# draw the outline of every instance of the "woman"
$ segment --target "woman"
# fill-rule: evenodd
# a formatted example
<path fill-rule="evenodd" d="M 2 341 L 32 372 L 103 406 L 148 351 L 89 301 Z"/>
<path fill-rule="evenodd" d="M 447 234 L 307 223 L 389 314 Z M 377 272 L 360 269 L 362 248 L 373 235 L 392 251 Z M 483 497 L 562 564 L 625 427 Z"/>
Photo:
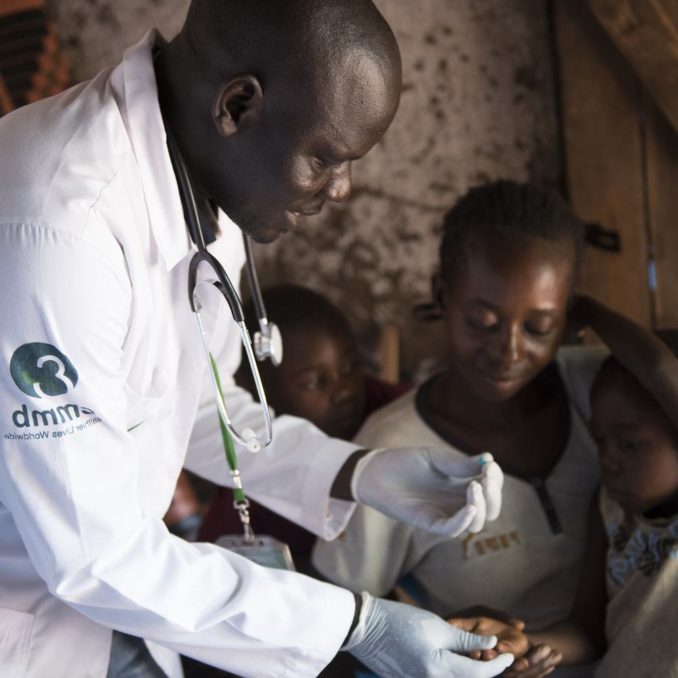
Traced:
<path fill-rule="evenodd" d="M 506 473 L 502 515 L 478 534 L 457 540 L 433 537 L 367 510 L 360 510 L 336 543 L 319 542 L 312 562 L 323 575 L 350 588 L 384 595 L 406 574 L 409 592 L 418 603 L 448 618 L 466 608 L 481 605 L 506 611 L 526 621 L 528 631 L 543 628 L 568 614 L 575 595 L 587 531 L 587 511 L 599 481 L 596 449 L 588 430 L 590 384 L 606 351 L 580 347 L 559 350 L 575 285 L 583 241 L 583 224 L 556 193 L 529 185 L 500 181 L 473 189 L 446 215 L 440 253 L 440 273 L 434 277 L 434 292 L 447 330 L 448 364 L 444 371 L 370 417 L 355 440 L 366 447 L 417 444 L 448 448 L 453 455 L 472 455 L 489 449 Z"/>

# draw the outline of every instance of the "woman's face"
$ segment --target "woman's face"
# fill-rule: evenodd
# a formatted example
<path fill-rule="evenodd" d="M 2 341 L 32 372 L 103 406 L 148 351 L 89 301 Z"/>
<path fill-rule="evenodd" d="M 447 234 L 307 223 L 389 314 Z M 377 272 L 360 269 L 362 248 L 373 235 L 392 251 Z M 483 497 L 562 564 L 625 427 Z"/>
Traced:
<path fill-rule="evenodd" d="M 464 269 L 451 280 L 441 283 L 441 297 L 448 338 L 450 367 L 471 391 L 483 400 L 497 402 L 508 400 L 536 377 L 553 359 L 559 345 L 566 321 L 568 303 L 574 278 L 575 258 L 574 245 L 569 249 L 554 243 L 522 241 L 508 243 L 476 244 L 466 253 Z"/>

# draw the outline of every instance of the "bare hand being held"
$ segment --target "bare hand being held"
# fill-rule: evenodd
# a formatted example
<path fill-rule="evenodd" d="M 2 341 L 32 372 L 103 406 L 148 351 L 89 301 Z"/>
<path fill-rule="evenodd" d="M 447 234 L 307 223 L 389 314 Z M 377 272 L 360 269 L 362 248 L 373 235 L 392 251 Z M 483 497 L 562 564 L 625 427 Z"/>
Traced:
<path fill-rule="evenodd" d="M 525 655 L 515 661 L 513 665 L 502 674 L 510 678 L 540 678 L 548 675 L 554 671 L 557 666 L 562 660 L 562 654 L 547 645 L 542 644 L 530 648 Z"/>
<path fill-rule="evenodd" d="M 520 620 L 513 619 L 508 622 L 504 622 L 488 617 L 479 616 L 463 618 L 459 617 L 448 619 L 449 623 L 468 632 L 486 636 L 496 636 L 498 642 L 494 648 L 480 651 L 475 651 L 470 654 L 471 658 L 487 660 L 491 659 L 501 652 L 509 652 L 518 658 L 523 656 L 529 649 L 529 640 L 523 632 L 525 624 Z"/>
<path fill-rule="evenodd" d="M 425 610 L 391 601 L 379 599 L 363 593 L 359 622 L 344 648 L 356 657 L 378 675 L 387 678 L 490 678 L 501 674 L 513 661 L 513 655 L 507 652 L 495 653 L 493 658 L 487 661 L 475 661 L 470 657 L 472 653 L 495 647 L 497 639 L 493 636 L 477 635 L 448 624 L 444 620 Z"/>

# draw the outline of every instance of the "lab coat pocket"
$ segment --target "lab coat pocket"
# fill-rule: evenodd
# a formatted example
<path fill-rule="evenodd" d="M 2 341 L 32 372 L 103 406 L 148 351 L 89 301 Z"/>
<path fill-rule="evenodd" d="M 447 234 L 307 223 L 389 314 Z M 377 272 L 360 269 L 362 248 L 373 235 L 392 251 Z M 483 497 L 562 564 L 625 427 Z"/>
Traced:
<path fill-rule="evenodd" d="M 0 675 L 12 676 L 12 678 L 21 678 L 26 675 L 31 646 L 34 620 L 34 615 L 5 608 L 0 608 Z"/>
<path fill-rule="evenodd" d="M 172 410 L 170 399 L 168 395 L 168 385 L 163 373 L 157 367 L 153 372 L 150 385 L 142 394 L 128 383 L 125 384 L 125 392 L 127 400 L 127 425 L 128 431 L 132 431 L 145 423 L 159 420 Z"/>

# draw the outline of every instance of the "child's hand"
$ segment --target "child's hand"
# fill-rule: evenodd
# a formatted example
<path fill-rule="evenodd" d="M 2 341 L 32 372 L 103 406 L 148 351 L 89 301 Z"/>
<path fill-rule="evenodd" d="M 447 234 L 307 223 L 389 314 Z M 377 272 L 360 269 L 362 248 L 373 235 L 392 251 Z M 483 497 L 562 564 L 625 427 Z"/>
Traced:
<path fill-rule="evenodd" d="M 493 635 L 497 637 L 497 643 L 495 647 L 489 650 L 475 651 L 468 655 L 473 659 L 491 660 L 501 652 L 509 652 L 517 658 L 521 657 L 529 650 L 529 642 L 527 637 L 523 632 L 525 624 L 521 620 L 513 619 L 502 621 L 490 617 L 477 616 L 463 618 L 457 617 L 446 620 L 451 624 L 467 631 L 482 635 Z"/>
<path fill-rule="evenodd" d="M 581 339 L 585 334 L 590 322 L 590 311 L 589 298 L 584 295 L 576 294 L 571 301 L 566 322 L 565 336 L 574 339 L 576 338 Z"/>
<path fill-rule="evenodd" d="M 549 674 L 554 671 L 556 667 L 562 660 L 562 654 L 546 645 L 542 644 L 530 648 L 524 656 L 516 659 L 514 662 L 502 675 L 510 678 L 540 678 Z"/>

